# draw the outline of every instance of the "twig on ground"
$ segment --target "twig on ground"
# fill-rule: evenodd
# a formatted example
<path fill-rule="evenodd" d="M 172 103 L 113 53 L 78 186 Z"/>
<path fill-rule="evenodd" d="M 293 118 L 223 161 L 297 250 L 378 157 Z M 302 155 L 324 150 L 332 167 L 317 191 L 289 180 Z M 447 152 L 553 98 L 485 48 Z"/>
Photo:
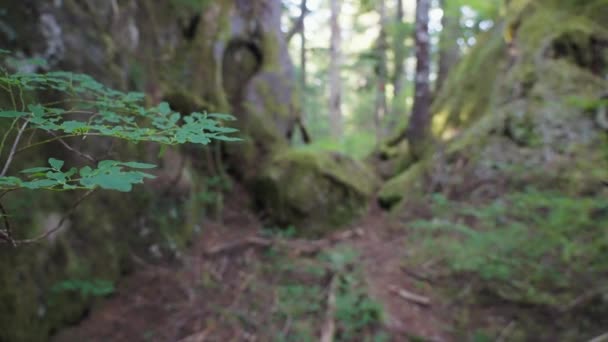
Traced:
<path fill-rule="evenodd" d="M 289 315 L 284 326 L 282 330 L 281 335 L 283 338 L 287 338 L 289 334 L 293 320 L 291 316 L 292 315 Z"/>
<path fill-rule="evenodd" d="M 430 298 L 413 293 L 406 290 L 393 285 L 389 286 L 389 291 L 397 295 L 403 299 L 422 306 L 430 306 L 431 304 Z"/>
<path fill-rule="evenodd" d="M 266 248 L 275 246 L 284 248 L 294 255 L 313 255 L 335 243 L 363 235 L 363 230 L 359 229 L 355 229 L 338 233 L 326 239 L 316 240 L 311 240 L 299 239 L 289 240 L 277 238 L 264 238 L 257 236 L 251 236 L 240 240 L 209 248 L 204 254 L 210 256 L 227 253 L 240 249 L 250 247 L 259 247 Z"/>
<path fill-rule="evenodd" d="M 333 342 L 336 328 L 335 325 L 336 299 L 336 293 L 338 289 L 338 275 L 334 273 L 332 276 L 329 287 L 325 320 L 322 330 L 321 335 L 320 342 Z"/>
<path fill-rule="evenodd" d="M 586 292 L 582 294 L 561 308 L 561 312 L 568 312 L 573 310 L 581 306 L 586 304 L 604 292 L 608 292 L 608 288 L 597 288 Z"/>
<path fill-rule="evenodd" d="M 405 267 L 401 267 L 401 270 L 407 275 L 419 281 L 427 282 L 428 283 L 432 284 L 434 281 L 431 276 L 409 269 Z"/>
<path fill-rule="evenodd" d="M 503 342 L 508 341 L 508 339 L 511 334 L 515 328 L 517 324 L 515 321 L 511 321 L 501 332 L 497 339 L 496 338 L 496 342 Z"/>
<path fill-rule="evenodd" d="M 210 333 L 212 329 L 208 328 L 203 331 L 192 335 L 191 335 L 179 340 L 178 342 L 199 342 L 206 341 L 207 337 Z"/>
<path fill-rule="evenodd" d="M 587 342 L 608 342 L 608 332 L 607 332 L 592 339 Z"/>
<path fill-rule="evenodd" d="M 231 308 L 235 307 L 238 303 L 243 294 L 247 289 L 255 277 L 255 273 L 252 273 L 246 278 L 238 289 L 236 295 L 234 295 L 234 299 L 232 303 L 228 307 Z"/>

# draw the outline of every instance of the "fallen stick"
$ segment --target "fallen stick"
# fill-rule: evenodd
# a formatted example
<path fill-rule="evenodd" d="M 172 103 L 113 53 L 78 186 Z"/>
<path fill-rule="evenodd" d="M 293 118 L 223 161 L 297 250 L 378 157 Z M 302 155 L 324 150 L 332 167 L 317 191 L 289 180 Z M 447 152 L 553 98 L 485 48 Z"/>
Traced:
<path fill-rule="evenodd" d="M 423 296 L 415 294 L 404 289 L 399 288 L 393 285 L 394 286 L 389 286 L 389 291 L 397 295 L 403 299 L 423 306 L 430 306 L 431 304 L 430 298 Z"/>
<path fill-rule="evenodd" d="M 212 247 L 204 252 L 205 255 L 211 255 L 222 254 L 227 253 L 234 250 L 246 247 L 251 246 L 267 247 L 273 244 L 272 240 L 262 238 L 253 236 L 247 238 Z"/>
<path fill-rule="evenodd" d="M 335 322 L 334 318 L 336 309 L 336 295 L 338 284 L 338 276 L 334 273 L 330 281 L 329 292 L 327 302 L 327 307 L 325 321 L 321 334 L 320 342 L 333 342 L 335 333 Z"/>
<path fill-rule="evenodd" d="M 507 341 L 509 337 L 515 328 L 517 324 L 515 321 L 511 321 L 501 332 L 499 336 L 496 341 L 497 342 L 503 342 Z"/>
<path fill-rule="evenodd" d="M 588 341 L 591 342 L 608 342 L 608 333 L 605 333 L 601 335 L 594 338 Z"/>
<path fill-rule="evenodd" d="M 313 255 L 335 243 L 363 235 L 363 229 L 356 229 L 337 233 L 325 239 L 315 240 L 309 240 L 301 239 L 289 240 L 277 238 L 264 238 L 257 236 L 251 236 L 243 239 L 212 247 L 205 251 L 204 255 L 210 256 L 227 253 L 236 250 L 248 247 L 261 247 L 265 248 L 273 246 L 278 246 L 287 249 L 291 254 L 298 255 Z"/>

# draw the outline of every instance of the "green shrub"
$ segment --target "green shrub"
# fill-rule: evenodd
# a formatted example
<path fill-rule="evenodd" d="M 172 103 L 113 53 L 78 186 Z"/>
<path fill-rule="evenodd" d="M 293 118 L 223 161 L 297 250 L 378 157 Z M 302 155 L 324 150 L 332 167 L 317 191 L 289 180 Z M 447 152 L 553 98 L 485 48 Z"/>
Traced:
<path fill-rule="evenodd" d="M 599 197 L 573 197 L 554 191 L 539 191 L 532 189 L 526 191 L 509 194 L 484 205 L 476 206 L 460 202 L 452 202 L 439 195 L 434 196 L 433 204 L 434 219 L 415 222 L 414 227 L 418 228 L 430 250 L 436 255 L 440 253 L 453 272 L 468 273 L 477 277 L 480 286 L 493 292 L 504 299 L 561 308 L 581 294 L 593 289 L 608 289 L 608 280 L 605 275 L 608 270 L 608 260 L 605 256 L 608 251 L 608 199 Z"/>

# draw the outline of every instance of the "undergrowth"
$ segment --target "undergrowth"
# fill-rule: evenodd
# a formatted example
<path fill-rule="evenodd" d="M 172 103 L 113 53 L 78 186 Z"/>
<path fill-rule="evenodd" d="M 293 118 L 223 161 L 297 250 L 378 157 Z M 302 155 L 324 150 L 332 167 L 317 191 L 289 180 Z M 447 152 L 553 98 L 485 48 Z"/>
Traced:
<path fill-rule="evenodd" d="M 449 275 L 469 280 L 473 295 L 488 295 L 496 301 L 539 310 L 550 313 L 559 313 L 563 318 L 581 311 L 590 312 L 605 312 L 608 305 L 608 260 L 606 256 L 608 249 L 608 199 L 600 195 L 583 197 L 567 195 L 561 191 L 529 189 L 512 192 L 480 205 L 452 201 L 439 194 L 432 195 L 431 203 L 432 219 L 413 222 L 417 238 L 422 242 L 423 258 L 439 259 L 447 268 Z M 595 317 L 586 315 L 594 322 Z M 604 315 L 597 318 L 605 321 Z"/>
<path fill-rule="evenodd" d="M 283 326 L 282 333 L 276 336 L 276 341 L 316 341 L 327 318 L 328 306 L 328 298 L 332 292 L 335 297 L 334 318 L 336 328 L 334 341 L 387 341 L 386 336 L 380 330 L 382 311 L 380 305 L 369 297 L 364 283 L 362 271 L 357 264 L 358 255 L 351 248 L 336 248 L 325 252 L 314 260 L 298 259 L 281 260 L 270 266 L 273 272 L 279 275 L 279 281 L 277 285 L 278 303 L 277 308 L 274 313 L 274 319 L 277 323 L 281 322 Z M 331 286 L 334 281 L 336 286 Z"/>

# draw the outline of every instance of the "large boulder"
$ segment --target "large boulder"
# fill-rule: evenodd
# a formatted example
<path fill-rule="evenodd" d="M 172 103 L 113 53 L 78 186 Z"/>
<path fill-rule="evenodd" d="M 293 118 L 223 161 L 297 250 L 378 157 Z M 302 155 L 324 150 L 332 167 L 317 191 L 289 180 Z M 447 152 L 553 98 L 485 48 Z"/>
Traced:
<path fill-rule="evenodd" d="M 601 104 L 608 88 L 608 31 L 603 23 L 608 19 L 606 11 L 595 11 L 603 1 L 565 3 L 546 0 L 533 2 L 524 2 L 512 8 L 505 20 L 479 39 L 480 43 L 462 61 L 451 75 L 434 104 L 436 135 L 444 137 L 457 133 L 455 137 L 442 143 L 441 151 L 426 157 L 426 161 L 395 176 L 382 189 L 379 198 L 384 205 L 401 211 L 396 204 L 421 187 L 427 191 L 439 190 L 448 193 L 456 187 L 461 194 L 477 194 L 482 187 L 486 189 L 522 184 L 534 178 L 534 183 L 557 181 L 575 191 L 593 190 L 608 174 L 608 160 L 603 152 L 607 147 L 603 122 L 605 111 Z M 552 18 L 563 18 L 559 22 Z"/>
<path fill-rule="evenodd" d="M 317 152 L 293 149 L 287 149 L 276 154 L 264 167 L 254 183 L 254 196 L 258 204 L 275 224 L 284 227 L 292 224 L 301 235 L 317 235 L 333 229 L 338 229 L 358 218 L 364 213 L 378 183 L 377 176 L 363 164 L 343 155 L 331 152 Z"/>

